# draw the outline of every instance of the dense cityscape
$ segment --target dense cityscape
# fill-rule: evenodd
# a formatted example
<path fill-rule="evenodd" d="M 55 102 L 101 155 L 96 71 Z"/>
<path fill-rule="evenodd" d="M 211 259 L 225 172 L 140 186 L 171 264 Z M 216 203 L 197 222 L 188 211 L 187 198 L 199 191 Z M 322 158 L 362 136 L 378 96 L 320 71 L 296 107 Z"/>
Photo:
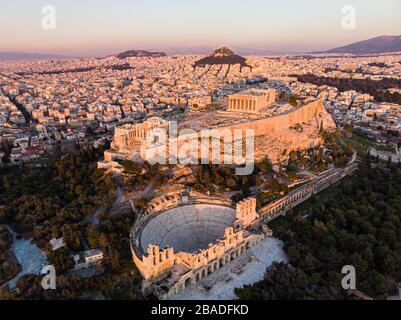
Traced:
<path fill-rule="evenodd" d="M 213 69 L 206 73 L 201 69 L 193 72 L 192 64 L 201 57 L 192 57 L 130 58 L 121 60 L 114 56 L 102 59 L 82 59 L 63 61 L 13 62 L 2 62 L 0 66 L 1 81 L 1 135 L 3 144 L 9 142 L 11 146 L 3 146 L 2 162 L 15 162 L 31 160 L 49 155 L 58 148 L 64 149 L 76 143 L 97 147 L 111 140 L 114 128 L 123 124 L 139 121 L 148 117 L 178 114 L 192 104 L 202 105 L 223 102 L 227 95 L 254 87 L 253 83 L 261 83 L 257 87 L 270 88 L 301 98 L 314 98 L 323 99 L 325 106 L 340 126 L 351 125 L 376 141 L 395 144 L 400 128 L 399 116 L 401 66 L 399 55 L 390 55 L 363 57 L 346 56 L 341 57 L 328 55 L 309 59 L 302 57 L 249 57 L 249 63 L 253 65 L 253 71 L 245 70 L 240 73 L 238 66 L 227 73 L 227 67 Z M 335 79 L 349 79 L 351 83 L 360 80 L 385 83 L 382 90 L 389 94 L 382 98 L 375 97 L 369 86 L 363 86 L 362 90 L 346 90 L 332 82 Z M 313 74 L 313 79 L 307 77 Z"/>

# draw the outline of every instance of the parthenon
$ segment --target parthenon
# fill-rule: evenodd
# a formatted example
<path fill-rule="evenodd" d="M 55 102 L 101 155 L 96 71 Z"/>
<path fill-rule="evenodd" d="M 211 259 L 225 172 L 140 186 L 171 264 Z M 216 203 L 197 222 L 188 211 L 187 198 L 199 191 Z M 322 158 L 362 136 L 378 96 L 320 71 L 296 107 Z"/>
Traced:
<path fill-rule="evenodd" d="M 232 112 L 243 112 L 247 113 L 260 114 L 265 112 L 275 104 L 276 94 L 275 90 L 259 90 L 253 89 L 251 90 L 245 91 L 237 94 L 229 95 L 228 107 L 227 111 Z"/>

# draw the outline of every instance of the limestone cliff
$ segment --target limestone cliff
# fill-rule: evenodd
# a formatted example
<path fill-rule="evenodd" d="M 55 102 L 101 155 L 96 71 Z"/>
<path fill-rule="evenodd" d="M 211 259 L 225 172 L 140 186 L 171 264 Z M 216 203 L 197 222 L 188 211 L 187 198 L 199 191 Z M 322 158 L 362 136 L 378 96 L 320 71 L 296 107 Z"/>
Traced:
<path fill-rule="evenodd" d="M 276 116 L 238 125 L 230 126 L 231 129 L 253 129 L 255 134 L 255 161 L 260 161 L 266 156 L 274 163 L 286 160 L 290 151 L 297 150 L 304 150 L 322 144 L 323 140 L 320 134 L 320 129 L 329 130 L 335 130 L 336 126 L 330 115 L 326 111 L 321 100 L 316 101 L 302 106 L 292 111 Z"/>

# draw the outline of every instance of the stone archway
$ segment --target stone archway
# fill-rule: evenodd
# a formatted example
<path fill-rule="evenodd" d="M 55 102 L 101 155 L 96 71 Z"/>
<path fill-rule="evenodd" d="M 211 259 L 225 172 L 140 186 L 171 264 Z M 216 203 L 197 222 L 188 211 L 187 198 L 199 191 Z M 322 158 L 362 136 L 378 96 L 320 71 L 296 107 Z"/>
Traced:
<path fill-rule="evenodd" d="M 211 275 L 209 274 L 213 273 L 214 269 L 213 271 L 213 267 L 211 264 L 209 267 L 208 265 L 207 271 L 207 275 Z"/>
<path fill-rule="evenodd" d="M 193 279 L 190 277 L 186 279 L 184 283 L 183 288 L 185 291 L 185 288 L 194 283 Z"/>
<path fill-rule="evenodd" d="M 172 288 L 170 292 L 171 292 L 172 295 L 177 295 L 180 291 L 178 287 L 179 286 L 176 286 Z"/>
<path fill-rule="evenodd" d="M 229 263 L 231 260 L 231 258 L 229 254 L 227 255 L 226 255 L 224 259 L 225 259 L 225 263 Z"/>

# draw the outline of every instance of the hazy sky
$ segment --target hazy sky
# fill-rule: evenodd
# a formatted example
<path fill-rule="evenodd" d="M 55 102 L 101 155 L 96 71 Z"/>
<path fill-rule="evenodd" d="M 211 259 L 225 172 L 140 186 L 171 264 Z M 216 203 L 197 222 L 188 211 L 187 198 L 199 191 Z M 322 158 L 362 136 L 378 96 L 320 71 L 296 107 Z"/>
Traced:
<path fill-rule="evenodd" d="M 128 49 L 148 49 L 198 45 L 219 46 L 224 45 L 243 48 L 254 48 L 278 51 L 306 51 L 326 49 L 381 35 L 401 35 L 401 0 L 196 0 L 0 0 L 0 51 L 68 54 L 69 55 L 104 55 Z M 42 15 L 41 10 L 44 5 L 53 5 L 56 10 L 56 30 L 45 30 L 41 28 Z M 341 23 L 343 18 L 342 9 L 343 5 L 353 5 L 356 9 L 356 30 L 344 30 Z"/>

